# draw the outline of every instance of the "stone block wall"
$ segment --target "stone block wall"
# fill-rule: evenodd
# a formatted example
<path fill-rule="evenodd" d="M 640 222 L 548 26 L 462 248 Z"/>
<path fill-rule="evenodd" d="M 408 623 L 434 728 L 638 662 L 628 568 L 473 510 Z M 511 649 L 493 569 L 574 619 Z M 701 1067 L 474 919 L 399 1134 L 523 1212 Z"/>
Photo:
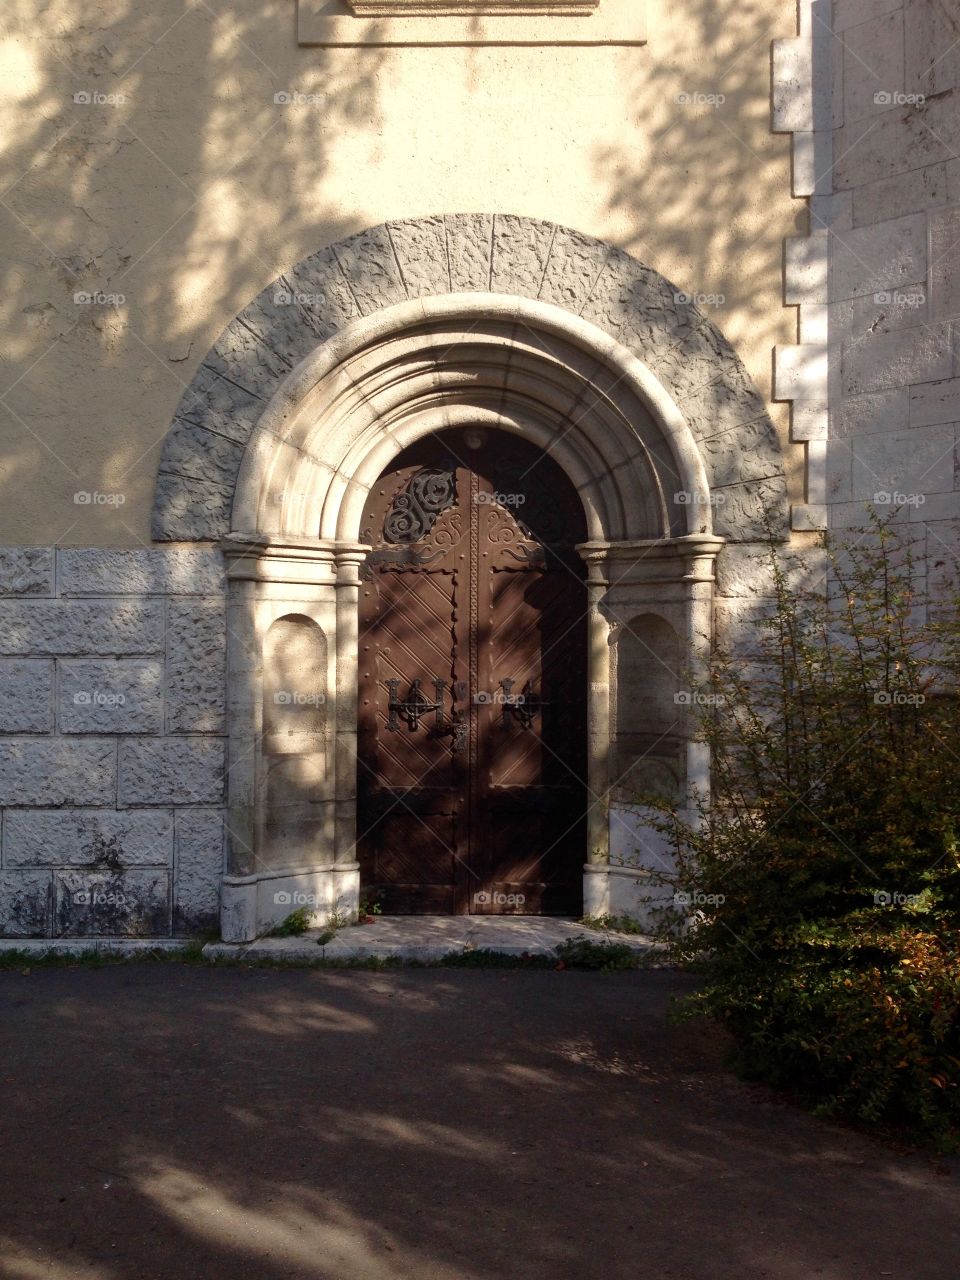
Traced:
<path fill-rule="evenodd" d="M 830 340 L 832 349 L 830 435 L 827 456 L 827 492 L 832 527 L 861 526 L 864 502 L 874 502 L 878 510 L 899 506 L 898 517 L 922 529 L 919 549 L 934 596 L 955 588 L 960 512 L 960 162 L 960 9 L 929 0 L 835 0 L 833 18 L 837 86 L 833 125 L 834 170 L 829 225 Z"/>
<path fill-rule="evenodd" d="M 173 547 L 141 550 L 0 548 L 0 937 L 122 935 L 191 935 L 217 926 L 223 858 L 225 743 L 225 587 L 221 552 L 208 549 Z"/>

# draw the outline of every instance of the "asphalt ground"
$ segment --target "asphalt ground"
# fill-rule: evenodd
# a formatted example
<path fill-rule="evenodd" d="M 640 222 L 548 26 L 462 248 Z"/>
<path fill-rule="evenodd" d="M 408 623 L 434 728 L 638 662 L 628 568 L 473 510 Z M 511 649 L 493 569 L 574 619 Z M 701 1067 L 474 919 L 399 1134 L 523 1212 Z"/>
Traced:
<path fill-rule="evenodd" d="M 960 1273 L 960 1177 L 939 1171 L 936 1162 L 819 1120 L 732 1075 L 723 1065 L 723 1039 L 705 1023 L 675 1025 L 666 1017 L 672 996 L 689 988 L 689 980 L 669 970 L 608 973 L 431 969 L 301 970 L 130 963 L 103 967 L 38 967 L 0 972 L 0 1275 L 17 1280 L 278 1280 L 283 1277 L 443 1280 L 706 1280 L 734 1278 L 956 1280 Z"/>

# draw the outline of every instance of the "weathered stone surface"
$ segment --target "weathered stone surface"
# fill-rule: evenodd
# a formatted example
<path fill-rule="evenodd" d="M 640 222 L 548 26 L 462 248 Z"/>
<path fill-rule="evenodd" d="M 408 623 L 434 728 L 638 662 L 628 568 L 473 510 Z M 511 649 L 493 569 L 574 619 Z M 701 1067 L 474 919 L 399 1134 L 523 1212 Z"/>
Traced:
<path fill-rule="evenodd" d="M 858 227 L 885 221 L 946 204 L 948 196 L 947 166 L 941 163 L 876 181 L 856 188 L 853 192 L 853 224 Z"/>
<path fill-rule="evenodd" d="M 960 317 L 960 207 L 940 210 L 930 215 L 930 296 L 931 317 L 935 319 Z"/>
<path fill-rule="evenodd" d="M 713 532 L 734 542 L 757 541 L 767 536 L 767 518 L 775 534 L 788 528 L 788 509 L 785 480 L 781 474 L 768 479 L 741 484 L 715 490 L 712 495 L 716 504 L 713 511 Z"/>
<path fill-rule="evenodd" d="M 451 287 L 454 292 L 485 291 L 489 289 L 492 263 L 493 216 L 485 214 L 446 215 L 444 219 L 447 238 Z"/>
<path fill-rule="evenodd" d="M 952 491 L 954 487 L 954 455 L 956 431 L 953 425 L 914 429 L 895 435 L 873 435 L 854 440 L 851 445 L 853 452 L 853 499 L 879 501 L 874 495 L 900 493 L 911 495 Z"/>
<path fill-rule="evenodd" d="M 215 549 L 173 548 L 133 550 L 107 550 L 96 548 L 60 550 L 59 555 L 61 591 L 63 595 L 207 595 L 225 589 L 225 577 L 222 553 Z"/>
<path fill-rule="evenodd" d="M 53 874 L 53 933 L 57 937 L 126 936 L 154 937 L 168 934 L 170 930 L 170 897 L 169 874 L 166 870 L 135 869 L 121 872 L 67 871 Z"/>
<path fill-rule="evenodd" d="M 902 12 L 894 11 L 852 28 L 846 33 L 844 44 L 844 118 L 851 121 L 873 116 L 889 108 L 893 95 L 904 91 L 904 16 Z"/>
<path fill-rule="evenodd" d="M 157 478 L 151 536 L 158 541 L 188 541 L 217 540 L 229 532 L 234 490 L 170 473 L 161 472 Z"/>
<path fill-rule="evenodd" d="M 279 355 L 245 324 L 241 313 L 223 332 L 205 359 L 204 364 L 217 373 L 264 400 L 268 400 L 277 383 L 290 369 L 290 363 Z"/>
<path fill-rule="evenodd" d="M 28 866 L 38 867 L 81 866 L 113 870 L 132 865 L 168 866 L 172 864 L 174 826 L 172 813 L 161 810 L 105 810 L 9 810 L 4 814 L 3 837 L 3 862 L 5 867 Z"/>
<path fill-rule="evenodd" d="M 171 602 L 168 613 L 167 648 L 166 724 L 167 732 L 221 732 L 224 722 L 226 639 L 225 600 L 221 597 Z"/>
<path fill-rule="evenodd" d="M 281 278 L 280 285 L 296 284 L 315 295 L 315 304 L 301 308 L 314 337 L 328 337 L 349 321 L 412 297 L 445 292 L 495 291 L 542 298 L 581 314 L 644 360 L 681 405 L 695 435 L 712 438 L 767 417 L 766 406 L 722 334 L 678 287 L 629 255 L 563 227 L 521 216 L 465 214 L 392 223 L 350 238 L 304 260 Z M 157 481 L 153 536 L 160 541 L 217 539 L 229 531 L 235 470 L 229 449 L 199 433 L 189 432 L 172 440 Z M 206 362 L 195 402 L 207 395 L 211 370 L 266 402 L 284 375 L 288 362 L 264 357 L 269 343 L 296 358 L 302 347 L 290 348 L 289 329 L 293 308 L 288 306 L 274 327 L 264 293 L 223 336 Z M 757 449 L 766 430 L 763 460 L 751 459 L 741 474 L 770 474 L 782 465 L 773 428 L 759 428 L 751 434 L 750 449 Z M 246 438 L 247 424 L 235 432 L 217 421 L 217 413 L 201 417 L 185 409 L 180 416 L 238 442 Z M 204 445 L 213 445 L 213 455 L 205 460 Z M 300 338 L 299 320 L 294 323 L 296 343 Z M 228 415 L 230 395 L 222 388 Z"/>
<path fill-rule="evenodd" d="M 248 328 L 291 369 L 319 344 L 317 334 L 296 299 L 296 293 L 284 287 L 282 279 L 264 289 L 241 313 L 241 317 Z"/>
<path fill-rule="evenodd" d="M 116 743 L 109 740 L 42 738 L 26 739 L 0 739 L 0 805 L 22 806 L 72 804 L 85 805 L 113 804 L 116 792 Z"/>
<path fill-rule="evenodd" d="M 0 596 L 50 596 L 54 594 L 54 554 L 52 548 L 6 547 L 0 549 Z"/>
<path fill-rule="evenodd" d="M 43 871 L 19 872 L 21 871 L 0 871 L 0 936 L 11 938 L 48 936 L 49 931 L 50 895 L 50 873 Z"/>
<path fill-rule="evenodd" d="M 923 325 L 918 327 L 886 334 L 858 335 L 849 344 L 845 344 L 842 356 L 842 383 L 844 395 L 854 395 L 889 387 L 902 387 L 910 384 L 947 379 L 954 369 L 950 325 Z"/>
<path fill-rule="evenodd" d="M 908 93 L 922 93 L 927 97 L 946 93 L 960 86 L 960 16 L 955 5 L 933 3 L 929 0 L 904 0 L 905 61 L 906 65 L 905 88 Z"/>
<path fill-rule="evenodd" d="M 247 441 L 264 407 L 264 400 L 202 365 L 191 384 L 181 399 L 174 420 L 188 421 L 241 443 Z"/>
<path fill-rule="evenodd" d="M 123 740 L 119 747 L 119 779 L 118 796 L 120 805 L 200 805 L 221 802 L 223 797 L 225 745 L 220 739 L 176 739 Z"/>
<path fill-rule="evenodd" d="M 914 214 L 873 225 L 857 228 L 831 239 L 830 296 L 834 302 L 850 297 L 893 291 L 926 279 L 926 220 L 923 214 Z"/>
<path fill-rule="evenodd" d="M 928 99 L 924 104 L 892 107 L 873 119 L 847 122 L 834 133 L 834 153 L 837 158 L 833 171 L 834 186 L 839 189 L 854 188 L 879 179 L 952 159 L 960 149 L 960 114 L 956 107 L 955 95 L 949 93 Z"/>
<path fill-rule="evenodd" d="M 544 274 L 540 294 L 542 299 L 560 306 L 576 315 L 580 313 L 597 281 L 609 254 L 609 247 L 593 238 L 563 227 L 558 226 Z"/>
<path fill-rule="evenodd" d="M 53 661 L 18 659 L 2 659 L 0 663 L 0 733 L 49 732 L 53 726 Z"/>
<path fill-rule="evenodd" d="M 451 286 L 444 221 L 442 217 L 432 217 L 388 224 L 388 230 L 406 290 L 410 297 L 419 297 L 449 293 Z"/>
<path fill-rule="evenodd" d="M 58 690 L 58 727 L 62 733 L 94 733 L 105 734 L 158 733 L 162 731 L 163 709 L 163 666 L 159 659 L 73 659 L 60 660 Z"/>
<path fill-rule="evenodd" d="M 911 426 L 923 426 L 941 423 L 960 422 L 960 378 L 954 378 L 943 381 L 933 382 L 909 388 L 909 422 Z M 905 421 L 899 425 L 906 425 Z"/>
<path fill-rule="evenodd" d="M 776 594 L 771 548 L 747 543 L 741 545 L 727 544 L 717 558 L 717 594 L 723 596 L 742 596 L 746 599 L 768 598 Z M 826 572 L 826 557 L 819 550 L 805 549 L 803 554 L 792 552 L 785 547 L 777 547 L 777 560 L 794 590 L 817 590 L 822 583 Z"/>
<path fill-rule="evenodd" d="M 360 312 L 332 248 L 328 246 L 302 260 L 280 277 L 296 293 L 303 318 L 320 341 L 325 340 L 347 324 L 359 318 Z"/>
<path fill-rule="evenodd" d="M 763 479 L 779 473 L 783 468 L 775 439 L 770 439 L 774 429 L 768 418 L 764 417 L 752 423 L 742 424 L 716 436 L 700 440 L 700 449 L 712 489 L 746 481 Z"/>
<path fill-rule="evenodd" d="M 531 298 L 538 298 L 555 230 L 554 224 L 508 215 L 497 214 L 494 219 L 491 289 L 495 292 L 510 293 Z"/>
<path fill-rule="evenodd" d="M 906 388 L 897 388 L 887 391 L 867 394 L 842 400 L 830 410 L 830 433 L 833 438 L 848 439 L 858 435 L 879 433 L 905 428 L 908 423 L 910 395 Z"/>
<path fill-rule="evenodd" d="M 224 812 L 218 809 L 186 809 L 178 812 L 176 820 L 176 847 L 173 898 L 173 932 L 190 935 L 215 927 L 219 922 L 220 885 L 224 864 Z"/>
<path fill-rule="evenodd" d="M 244 445 L 191 422 L 175 420 L 164 441 L 161 465 L 164 471 L 200 480 L 209 480 L 228 489 L 234 486 L 243 457 Z"/>
<path fill-rule="evenodd" d="M 407 296 L 386 227 L 380 225 L 332 246 L 360 310 L 365 316 L 383 308 L 406 300 Z"/>
<path fill-rule="evenodd" d="M 764 652 L 764 638 L 769 634 L 763 623 L 775 614 L 775 602 L 771 599 L 762 598 L 731 597 L 717 599 L 714 609 L 716 643 L 733 655 L 755 658 Z"/>
<path fill-rule="evenodd" d="M 118 654 L 141 655 L 161 652 L 163 647 L 163 606 L 160 600 L 103 599 L 95 601 L 75 600 L 0 601 L 0 653 L 31 655 Z"/>

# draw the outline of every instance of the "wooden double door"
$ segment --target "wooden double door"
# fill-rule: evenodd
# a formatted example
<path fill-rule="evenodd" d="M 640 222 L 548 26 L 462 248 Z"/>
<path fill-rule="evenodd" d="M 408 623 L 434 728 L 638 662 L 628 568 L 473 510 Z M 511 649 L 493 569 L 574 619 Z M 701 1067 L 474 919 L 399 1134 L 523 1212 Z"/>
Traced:
<path fill-rule="evenodd" d="M 579 914 L 582 908 L 582 871 L 586 856 L 586 599 L 583 566 L 574 546 L 586 537 L 582 506 L 567 476 L 545 453 L 503 432 L 464 429 L 429 436 L 400 455 L 370 492 L 361 535 L 373 548 L 363 569 L 360 593 L 358 786 L 358 846 L 362 893 L 386 914 Z"/>

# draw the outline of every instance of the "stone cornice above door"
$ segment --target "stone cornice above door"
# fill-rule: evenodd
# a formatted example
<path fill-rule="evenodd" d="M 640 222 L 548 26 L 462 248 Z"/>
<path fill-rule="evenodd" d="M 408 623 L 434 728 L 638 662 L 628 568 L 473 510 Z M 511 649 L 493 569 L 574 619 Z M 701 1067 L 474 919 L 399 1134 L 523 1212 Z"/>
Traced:
<path fill-rule="evenodd" d="M 475 46 L 640 45 L 646 42 L 646 0 L 298 0 L 298 44 L 326 47 L 396 46 Z"/>

